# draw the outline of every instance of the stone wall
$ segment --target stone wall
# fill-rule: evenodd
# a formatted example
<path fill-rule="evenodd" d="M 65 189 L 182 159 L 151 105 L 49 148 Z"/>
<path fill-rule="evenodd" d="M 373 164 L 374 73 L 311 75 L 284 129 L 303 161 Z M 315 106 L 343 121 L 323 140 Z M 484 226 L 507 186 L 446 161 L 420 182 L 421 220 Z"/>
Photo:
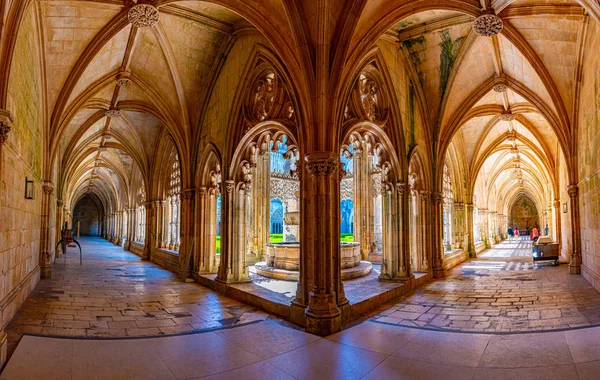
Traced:
<path fill-rule="evenodd" d="M 100 216 L 99 211 L 96 205 L 89 197 L 85 197 L 76 205 L 74 213 L 74 223 L 80 222 L 79 230 L 80 236 L 99 236 L 100 232 Z"/>
<path fill-rule="evenodd" d="M 213 142 L 221 152 L 225 152 L 231 132 L 229 127 L 231 111 L 234 105 L 231 99 L 235 98 L 239 86 L 243 85 L 242 75 L 253 50 L 258 43 L 269 47 L 269 45 L 262 35 L 255 33 L 249 33 L 238 37 L 232 48 L 220 72 L 211 95 L 202 124 L 201 130 L 203 139 L 207 138 L 207 142 Z"/>
<path fill-rule="evenodd" d="M 596 289 L 600 290 L 600 228 L 600 156 L 599 152 L 600 146 L 600 79 L 598 75 L 600 71 L 600 29 L 594 21 L 590 20 L 588 29 L 582 75 L 578 125 L 578 142 L 579 196 L 582 258 L 582 274 Z"/>
<path fill-rule="evenodd" d="M 43 125 L 42 108 L 40 59 L 37 47 L 36 20 L 33 6 L 29 8 L 18 36 L 10 73 L 7 103 L 7 108 L 13 115 L 15 120 L 6 142 L 2 148 L 1 160 L 0 219 L 0 302 L 2 328 L 7 324 L 39 280 L 40 276 L 39 256 L 40 252 L 42 190 L 42 129 Z M 34 200 L 25 200 L 25 179 L 33 180 L 34 192 Z M 57 203 L 53 197 L 51 202 Z M 54 244 L 53 238 L 49 244 Z"/>
<path fill-rule="evenodd" d="M 178 273 L 179 269 L 179 256 L 176 252 L 165 249 L 159 248 L 154 250 L 153 251 L 151 261 L 172 272 Z"/>

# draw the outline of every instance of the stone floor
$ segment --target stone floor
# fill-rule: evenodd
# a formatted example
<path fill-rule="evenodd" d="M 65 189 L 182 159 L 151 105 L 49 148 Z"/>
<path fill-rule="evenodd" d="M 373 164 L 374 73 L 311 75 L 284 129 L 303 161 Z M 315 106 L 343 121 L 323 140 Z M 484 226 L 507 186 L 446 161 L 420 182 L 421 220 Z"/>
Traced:
<path fill-rule="evenodd" d="M 400 301 L 392 307 L 378 314 L 375 319 L 380 322 L 433 329 L 499 333 L 508 332 L 524 332 L 566 329 L 600 324 L 600 294 L 581 276 L 569 275 L 565 264 L 557 267 L 545 263 L 533 264 L 530 256 L 531 248 L 529 241 L 513 241 L 500 243 L 477 259 L 468 261 L 450 271 L 446 278 L 428 283 Z"/>
<path fill-rule="evenodd" d="M 285 326 L 272 320 L 265 320 L 224 330 L 181 336 L 127 340 L 102 340 L 61 339 L 25 336 L 0 377 L 3 380 L 27 380 L 34 379 L 57 380 L 71 379 L 75 380 L 126 379 L 130 380 L 215 379 L 247 380 L 260 379 L 343 379 L 478 380 L 482 379 L 499 380 L 517 379 L 538 380 L 596 380 L 600 371 L 600 327 L 596 327 L 560 332 L 500 335 L 430 331 L 368 321 L 326 338 L 317 337 Z"/>
<path fill-rule="evenodd" d="M 100 238 L 80 238 L 83 250 L 83 265 L 79 265 L 78 250 L 69 247 L 66 264 L 61 257 L 55 265 L 52 280 L 41 281 L 6 328 L 9 342 L 9 354 L 13 351 L 24 333 L 52 336 L 106 337 L 158 336 L 207 330 L 266 318 L 267 314 L 193 283 L 183 283 L 177 280 L 173 274 L 147 261 L 141 261 L 139 257 Z"/>

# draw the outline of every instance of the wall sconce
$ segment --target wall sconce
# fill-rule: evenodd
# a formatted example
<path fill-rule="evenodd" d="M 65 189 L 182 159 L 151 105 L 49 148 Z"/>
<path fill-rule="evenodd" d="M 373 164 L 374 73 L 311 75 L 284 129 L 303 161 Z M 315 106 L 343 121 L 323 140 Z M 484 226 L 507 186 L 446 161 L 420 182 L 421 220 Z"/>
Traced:
<path fill-rule="evenodd" d="M 34 199 L 34 181 L 32 180 L 28 180 L 27 176 L 26 178 L 25 185 L 25 199 Z"/>
<path fill-rule="evenodd" d="M 563 205 L 563 213 L 567 213 L 568 211 L 567 206 L 567 202 L 564 202 Z"/>

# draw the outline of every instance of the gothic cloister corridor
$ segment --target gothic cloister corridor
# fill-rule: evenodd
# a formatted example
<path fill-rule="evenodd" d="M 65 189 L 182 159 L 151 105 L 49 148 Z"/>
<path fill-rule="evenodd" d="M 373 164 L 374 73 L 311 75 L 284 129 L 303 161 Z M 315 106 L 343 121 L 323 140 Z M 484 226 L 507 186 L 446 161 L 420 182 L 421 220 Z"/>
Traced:
<path fill-rule="evenodd" d="M 0 0 L 0 379 L 193 378 L 464 378 L 594 378 L 600 367 L 600 0 Z"/>

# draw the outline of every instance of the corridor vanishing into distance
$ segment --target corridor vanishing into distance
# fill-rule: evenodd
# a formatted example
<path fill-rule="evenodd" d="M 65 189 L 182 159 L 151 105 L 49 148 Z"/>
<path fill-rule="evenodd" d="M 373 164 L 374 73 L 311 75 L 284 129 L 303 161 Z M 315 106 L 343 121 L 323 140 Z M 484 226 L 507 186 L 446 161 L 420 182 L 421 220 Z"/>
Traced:
<path fill-rule="evenodd" d="M 494 379 L 589 379 L 600 372 L 600 0 L 0 0 L 0 379 L 68 379 L 320 378 Z M 80 266 L 77 245 L 84 251 Z"/>

